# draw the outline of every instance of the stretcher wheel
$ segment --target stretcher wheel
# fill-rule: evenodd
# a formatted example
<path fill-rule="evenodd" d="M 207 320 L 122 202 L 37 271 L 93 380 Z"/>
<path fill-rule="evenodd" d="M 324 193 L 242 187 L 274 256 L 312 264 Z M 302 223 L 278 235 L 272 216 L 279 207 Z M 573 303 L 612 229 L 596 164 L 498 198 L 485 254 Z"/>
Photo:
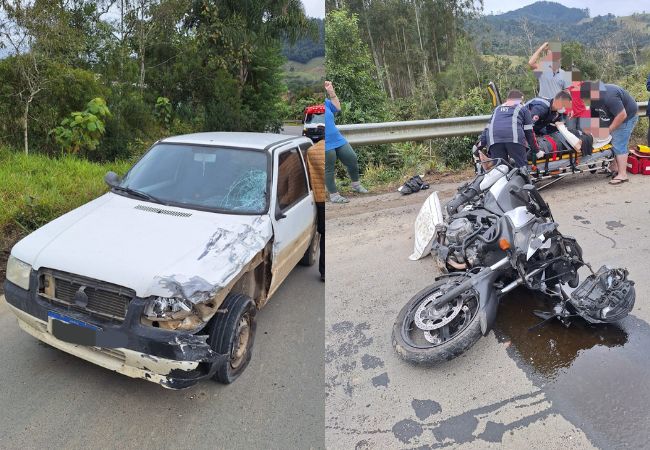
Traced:
<path fill-rule="evenodd" d="M 596 164 L 589 164 L 587 167 L 589 168 L 589 172 L 592 174 L 596 174 L 597 172 L 597 168 Z"/>

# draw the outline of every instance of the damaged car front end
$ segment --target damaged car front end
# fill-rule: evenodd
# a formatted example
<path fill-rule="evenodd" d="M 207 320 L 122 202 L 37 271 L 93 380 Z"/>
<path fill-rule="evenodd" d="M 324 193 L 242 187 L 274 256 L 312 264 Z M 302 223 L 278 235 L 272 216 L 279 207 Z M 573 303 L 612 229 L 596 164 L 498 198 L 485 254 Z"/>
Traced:
<path fill-rule="evenodd" d="M 4 284 L 7 303 L 18 319 L 19 326 L 26 332 L 49 345 L 103 367 L 134 378 L 140 378 L 157 383 L 167 388 L 180 389 L 191 386 L 202 379 L 211 377 L 219 363 L 228 359 L 229 355 L 215 353 L 207 342 L 208 336 L 197 333 L 173 331 L 144 325 L 142 319 L 151 300 L 134 297 L 130 299 L 126 308 L 118 306 L 119 296 L 91 281 L 49 272 L 32 271 L 29 280 L 28 291 L 8 280 Z M 61 286 L 57 291 L 58 298 L 48 296 L 45 291 L 56 289 L 52 282 L 60 282 Z M 109 307 L 99 305 L 98 298 L 108 299 L 110 295 L 115 298 Z M 120 311 L 125 308 L 122 318 Z"/>

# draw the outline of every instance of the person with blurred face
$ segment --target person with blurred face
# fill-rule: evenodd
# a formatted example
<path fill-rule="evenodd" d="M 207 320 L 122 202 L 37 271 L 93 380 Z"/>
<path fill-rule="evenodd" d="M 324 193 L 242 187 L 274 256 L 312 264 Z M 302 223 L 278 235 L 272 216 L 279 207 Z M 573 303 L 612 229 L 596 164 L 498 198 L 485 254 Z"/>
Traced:
<path fill-rule="evenodd" d="M 618 185 L 628 181 L 627 172 L 627 161 L 629 142 L 633 131 L 638 121 L 638 107 L 635 100 L 626 90 L 619 86 L 598 81 L 584 82 L 580 92 L 585 104 L 591 110 L 591 118 L 584 130 L 594 136 L 594 141 L 611 135 L 611 142 L 613 147 L 614 159 L 610 166 L 612 177 L 610 184 Z"/>
<path fill-rule="evenodd" d="M 528 62 L 529 67 L 534 71 L 539 83 L 539 97 L 548 98 L 553 98 L 561 91 L 567 89 L 570 85 L 569 79 L 566 72 L 560 68 L 561 60 L 561 44 L 558 42 L 545 42 L 532 54 Z"/>

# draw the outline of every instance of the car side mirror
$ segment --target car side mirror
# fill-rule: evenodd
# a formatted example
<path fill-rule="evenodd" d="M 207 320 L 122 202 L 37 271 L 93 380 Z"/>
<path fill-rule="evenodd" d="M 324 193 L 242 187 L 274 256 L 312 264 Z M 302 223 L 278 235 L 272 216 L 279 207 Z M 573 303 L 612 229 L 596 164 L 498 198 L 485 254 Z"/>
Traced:
<path fill-rule="evenodd" d="M 111 171 L 107 172 L 104 178 L 104 180 L 109 187 L 113 187 L 118 186 L 121 181 L 121 178 L 114 172 Z"/>

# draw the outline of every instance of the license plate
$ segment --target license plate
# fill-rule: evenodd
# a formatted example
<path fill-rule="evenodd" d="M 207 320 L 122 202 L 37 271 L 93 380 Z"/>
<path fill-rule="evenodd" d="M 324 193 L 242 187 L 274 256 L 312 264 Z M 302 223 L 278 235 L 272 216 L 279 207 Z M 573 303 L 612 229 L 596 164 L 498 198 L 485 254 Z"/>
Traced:
<path fill-rule="evenodd" d="M 58 313 L 50 311 L 48 314 L 48 320 L 50 324 L 51 335 L 65 342 L 81 345 L 90 346 L 96 346 L 97 342 L 97 333 L 98 327 Z"/>

